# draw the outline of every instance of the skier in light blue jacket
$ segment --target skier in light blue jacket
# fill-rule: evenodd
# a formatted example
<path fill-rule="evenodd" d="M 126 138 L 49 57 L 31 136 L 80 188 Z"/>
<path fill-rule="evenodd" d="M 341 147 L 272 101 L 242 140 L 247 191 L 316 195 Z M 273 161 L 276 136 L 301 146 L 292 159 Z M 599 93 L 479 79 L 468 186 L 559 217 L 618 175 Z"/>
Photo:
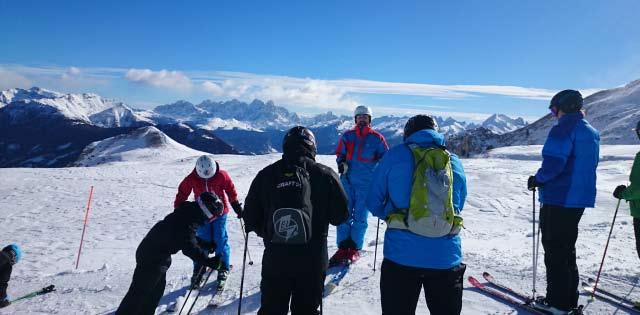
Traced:
<path fill-rule="evenodd" d="M 438 152 L 450 160 L 449 171 L 446 182 L 448 187 L 450 210 L 456 217 L 460 215 L 466 198 L 466 179 L 462 165 L 458 157 L 444 150 L 444 136 L 437 132 L 437 124 L 430 116 L 418 115 L 409 119 L 404 128 L 404 143 L 391 148 L 376 168 L 367 200 L 367 206 L 373 215 L 388 222 L 388 226 L 384 238 L 384 259 L 382 264 L 380 285 L 382 310 L 383 314 L 414 314 L 421 290 L 424 286 L 428 309 L 433 314 L 460 314 L 462 303 L 463 276 L 466 267 L 462 262 L 461 238 L 455 231 L 440 237 L 424 236 L 405 229 L 392 228 L 389 218 L 400 209 L 408 209 L 415 199 L 412 195 L 414 188 L 414 171 L 417 165 L 414 159 L 414 150 L 434 148 L 443 149 Z"/>

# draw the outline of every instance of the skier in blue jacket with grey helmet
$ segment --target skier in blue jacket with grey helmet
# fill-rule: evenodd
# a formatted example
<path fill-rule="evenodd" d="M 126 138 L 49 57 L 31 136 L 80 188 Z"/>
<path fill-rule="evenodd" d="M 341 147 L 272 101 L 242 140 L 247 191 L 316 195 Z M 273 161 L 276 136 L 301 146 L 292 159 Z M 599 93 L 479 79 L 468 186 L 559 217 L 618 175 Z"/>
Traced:
<path fill-rule="evenodd" d="M 565 90 L 558 93 L 551 99 L 549 107 L 552 114 L 559 121 L 551 129 L 542 150 L 542 165 L 534 176 L 529 177 L 527 185 L 530 191 L 540 186 L 539 200 L 542 204 L 539 216 L 542 243 L 544 250 L 544 262 L 546 267 L 547 287 L 546 297 L 539 298 L 533 306 L 551 313 L 565 313 L 577 307 L 579 274 L 576 262 L 576 250 L 575 245 L 578 235 L 578 225 L 585 209 L 594 207 L 596 196 L 596 170 L 599 160 L 599 133 L 585 119 L 582 111 L 583 99 L 579 91 Z"/>
<path fill-rule="evenodd" d="M 445 150 L 444 135 L 437 132 L 437 124 L 431 116 L 418 115 L 409 119 L 404 128 L 404 143 L 390 149 L 375 170 L 367 200 L 367 205 L 372 214 L 387 221 L 388 226 L 384 238 L 384 259 L 382 263 L 380 284 L 382 314 L 415 314 L 420 292 L 424 288 L 428 308 L 432 314 L 460 314 L 462 305 L 463 277 L 466 267 L 462 262 L 461 238 L 458 234 L 462 222 L 460 216 L 467 194 L 465 173 L 459 158 Z M 436 230 L 425 226 L 438 226 Z"/>

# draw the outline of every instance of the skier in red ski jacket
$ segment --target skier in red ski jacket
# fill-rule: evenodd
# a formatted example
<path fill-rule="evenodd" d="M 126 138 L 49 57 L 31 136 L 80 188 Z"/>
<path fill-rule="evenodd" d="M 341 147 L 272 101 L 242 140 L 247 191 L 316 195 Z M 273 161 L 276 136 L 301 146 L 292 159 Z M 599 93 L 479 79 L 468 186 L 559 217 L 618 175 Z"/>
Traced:
<path fill-rule="evenodd" d="M 209 222 L 198 229 L 197 236 L 200 240 L 206 243 L 216 244 L 215 249 L 216 256 L 219 256 L 221 260 L 221 267 L 218 273 L 218 283 L 224 282 L 228 276 L 230 267 L 230 247 L 228 243 L 228 235 L 226 227 L 227 215 L 229 211 L 229 203 L 238 217 L 241 217 L 242 211 L 242 206 L 237 198 L 237 193 L 233 182 L 227 172 L 221 169 L 218 162 L 213 160 L 210 156 L 202 155 L 196 162 L 196 166 L 192 172 L 181 181 L 174 202 L 174 207 L 177 207 L 181 202 L 186 201 L 192 192 L 197 196 L 206 191 L 213 192 L 220 197 L 224 205 L 224 209 L 221 216 L 213 218 Z M 198 287 L 201 283 L 203 273 L 199 273 L 201 264 L 194 260 L 194 273 L 191 281 L 192 287 Z"/>

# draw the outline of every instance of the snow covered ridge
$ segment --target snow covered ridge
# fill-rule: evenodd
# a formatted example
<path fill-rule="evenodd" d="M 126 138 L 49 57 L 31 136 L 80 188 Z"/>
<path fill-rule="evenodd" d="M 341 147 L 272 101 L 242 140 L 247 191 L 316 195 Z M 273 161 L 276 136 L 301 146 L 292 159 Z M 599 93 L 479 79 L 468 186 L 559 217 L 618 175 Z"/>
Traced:
<path fill-rule="evenodd" d="M 147 162 L 151 159 L 157 161 L 178 159 L 187 156 L 195 156 L 206 154 L 205 152 L 197 151 L 178 143 L 156 128 L 152 126 L 142 127 L 131 132 L 91 143 L 83 150 L 78 159 L 73 165 L 76 166 L 93 166 L 120 161 L 133 161 L 142 163 Z"/>
<path fill-rule="evenodd" d="M 593 127 L 600 132 L 601 144 L 638 144 L 637 136 L 632 130 L 640 119 L 640 80 L 636 80 L 623 87 L 601 91 L 585 98 L 584 105 L 585 117 Z M 526 145 L 543 145 L 550 129 L 558 121 L 549 114 L 522 128 L 501 135 L 491 132 L 486 128 L 479 128 L 466 133 L 452 136 L 447 142 L 450 149 L 464 156 L 480 154 L 497 147 Z"/>

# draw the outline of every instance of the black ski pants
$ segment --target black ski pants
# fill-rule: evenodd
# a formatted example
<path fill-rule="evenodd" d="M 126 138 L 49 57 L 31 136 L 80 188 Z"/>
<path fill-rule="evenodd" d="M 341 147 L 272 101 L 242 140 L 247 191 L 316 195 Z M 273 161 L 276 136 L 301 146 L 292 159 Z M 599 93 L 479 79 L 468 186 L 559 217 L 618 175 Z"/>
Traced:
<path fill-rule="evenodd" d="M 546 268 L 547 289 L 546 298 L 548 303 L 557 308 L 564 310 L 569 310 L 577 307 L 579 293 L 578 288 L 579 275 L 578 268 L 576 264 L 576 252 L 575 245 L 578 235 L 578 225 L 583 214 L 585 208 L 568 208 L 557 206 L 544 204 L 540 210 L 539 225 L 540 223 L 542 244 L 545 251 L 544 260 Z"/>
<path fill-rule="evenodd" d="M 266 272 L 263 264 L 262 278 L 260 286 L 261 294 L 261 306 L 257 315 L 287 315 L 290 307 L 292 315 L 312 315 L 319 314 L 318 309 L 321 303 L 325 277 L 324 271 L 320 270 L 297 271 L 293 270 L 283 271 L 279 275 L 272 272 Z"/>
<path fill-rule="evenodd" d="M 391 315 L 411 315 L 415 313 L 421 290 L 424 288 L 426 302 L 431 314 L 442 315 L 455 315 L 460 314 L 462 307 L 463 278 L 466 267 L 465 263 L 450 269 L 440 269 L 418 268 L 401 265 L 384 258 L 382 265 L 380 285 L 381 294 L 382 314 Z"/>
<path fill-rule="evenodd" d="M 640 218 L 634 218 L 633 221 L 633 223 L 635 235 L 636 248 L 639 259 L 640 257 Z"/>
<path fill-rule="evenodd" d="M 4 264 L 0 264 L 0 301 L 4 300 L 7 296 L 7 294 L 8 282 L 9 282 L 12 270 L 12 265 L 8 262 Z"/>
<path fill-rule="evenodd" d="M 137 264 L 134 273 L 132 281 L 128 291 L 114 315 L 153 315 L 158 304 L 163 295 L 166 283 L 166 274 L 167 268 L 162 266 L 154 265 L 145 265 Z"/>

